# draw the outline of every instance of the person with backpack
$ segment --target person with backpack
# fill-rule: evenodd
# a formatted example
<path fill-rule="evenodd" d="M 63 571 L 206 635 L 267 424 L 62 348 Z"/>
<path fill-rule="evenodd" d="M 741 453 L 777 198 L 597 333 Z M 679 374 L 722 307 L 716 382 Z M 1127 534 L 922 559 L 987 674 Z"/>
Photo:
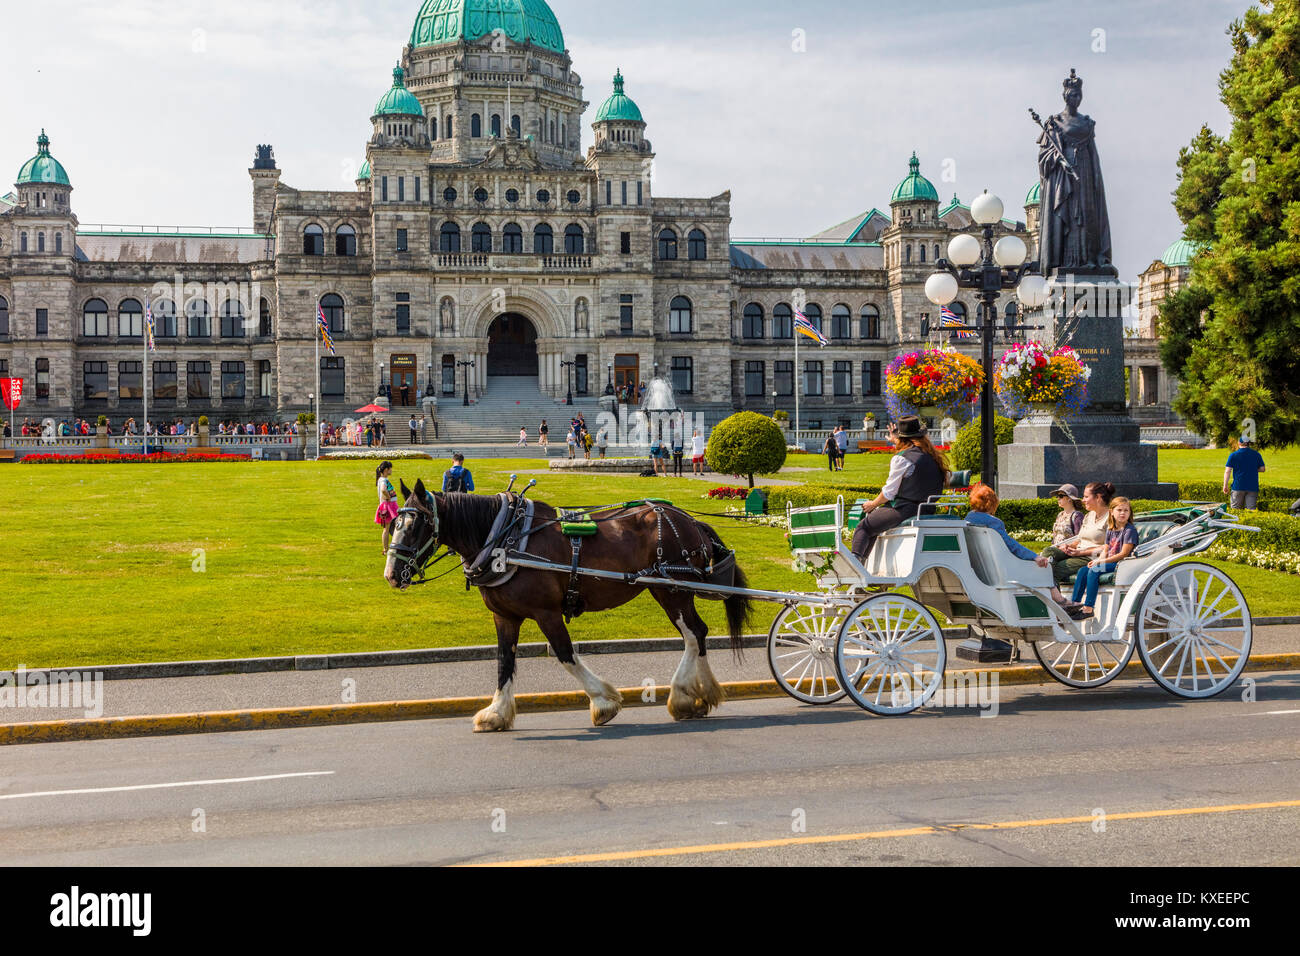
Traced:
<path fill-rule="evenodd" d="M 444 473 L 442 493 L 471 493 L 475 490 L 471 471 L 464 467 L 464 455 L 456 452 L 453 456 L 453 466 Z"/>

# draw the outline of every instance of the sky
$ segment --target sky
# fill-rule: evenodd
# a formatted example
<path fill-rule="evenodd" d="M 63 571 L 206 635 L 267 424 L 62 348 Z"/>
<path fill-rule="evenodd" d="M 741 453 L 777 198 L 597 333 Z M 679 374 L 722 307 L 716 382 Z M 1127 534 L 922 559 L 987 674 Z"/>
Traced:
<path fill-rule="evenodd" d="M 620 67 L 645 117 L 655 152 L 655 195 L 700 197 L 732 191 L 733 237 L 801 238 L 887 202 L 914 149 L 943 201 L 988 190 L 1004 199 L 1010 216 L 1023 220 L 1023 199 L 1036 177 L 1036 131 L 1027 109 L 1046 115 L 1061 111 L 1061 81 L 1073 67 L 1085 81 L 1082 111 L 1094 117 L 1111 218 L 1114 258 L 1124 278 L 1136 278 L 1182 231 L 1171 204 L 1178 152 L 1204 124 L 1226 134 L 1229 116 L 1218 98 L 1218 78 L 1231 53 L 1224 29 L 1249 6 L 1242 0 L 935 0 L 922 5 L 866 0 L 703 2 L 699 0 L 551 0 L 590 106 L 584 121 L 584 151 L 593 142 L 589 124 Z M 273 144 L 285 184 L 304 189 L 351 189 L 371 131 L 369 117 L 410 34 L 421 0 L 47 0 L 5 6 L 5 28 L 0 38 L 0 167 L 16 171 L 35 151 L 35 138 L 43 127 L 74 185 L 73 208 L 83 224 L 250 226 L 251 186 L 247 174 L 257 143 Z"/>

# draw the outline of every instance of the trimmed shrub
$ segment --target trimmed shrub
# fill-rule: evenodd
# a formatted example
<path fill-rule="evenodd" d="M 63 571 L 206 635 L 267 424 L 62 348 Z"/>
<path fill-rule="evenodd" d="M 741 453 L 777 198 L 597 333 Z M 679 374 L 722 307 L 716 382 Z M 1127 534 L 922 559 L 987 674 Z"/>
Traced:
<path fill-rule="evenodd" d="M 982 426 L 981 417 L 977 417 L 960 428 L 950 450 L 950 465 L 956 471 L 966 470 L 979 471 L 982 467 Z M 998 446 L 1010 444 L 1014 441 L 1015 421 L 995 413 L 995 441 Z"/>
<path fill-rule="evenodd" d="M 834 503 L 839 496 L 843 496 L 846 506 L 850 506 L 859 498 L 872 499 L 880 493 L 880 486 L 825 486 L 808 484 L 810 485 L 776 486 L 768 488 L 769 514 L 783 514 L 788 501 L 795 509 L 830 503 Z"/>
<path fill-rule="evenodd" d="M 97 418 L 97 425 L 102 428 L 108 424 L 108 419 L 106 415 L 99 415 Z"/>
<path fill-rule="evenodd" d="M 198 418 L 197 425 L 201 427 L 207 427 L 209 424 L 209 418 L 205 415 L 203 415 Z"/>
<path fill-rule="evenodd" d="M 747 475 L 749 487 L 754 488 L 753 474 L 771 474 L 779 471 L 785 463 L 787 453 L 784 432 L 773 420 L 754 412 L 740 412 L 724 420 L 713 429 L 706 450 L 706 459 L 711 469 L 721 474 Z"/>

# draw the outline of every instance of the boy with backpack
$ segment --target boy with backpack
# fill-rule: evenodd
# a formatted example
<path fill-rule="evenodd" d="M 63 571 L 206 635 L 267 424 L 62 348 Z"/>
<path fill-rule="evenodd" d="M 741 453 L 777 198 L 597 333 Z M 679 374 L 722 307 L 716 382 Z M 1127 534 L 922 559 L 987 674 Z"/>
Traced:
<path fill-rule="evenodd" d="M 442 493 L 470 493 L 474 491 L 473 479 L 470 470 L 464 467 L 464 455 L 456 452 L 453 456 L 453 466 L 444 473 Z"/>

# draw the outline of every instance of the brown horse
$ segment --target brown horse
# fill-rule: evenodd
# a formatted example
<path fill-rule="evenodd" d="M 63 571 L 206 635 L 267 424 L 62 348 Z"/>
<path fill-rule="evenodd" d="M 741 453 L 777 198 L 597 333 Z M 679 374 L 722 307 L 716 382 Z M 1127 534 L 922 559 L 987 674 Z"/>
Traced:
<path fill-rule="evenodd" d="M 492 703 L 474 717 L 475 732 L 511 730 L 516 714 L 513 688 L 519 632 L 524 620 L 535 620 L 559 661 L 577 679 L 589 697 L 592 722 L 598 727 L 613 719 L 623 707 L 620 691 L 587 669 L 574 651 L 565 620 L 566 610 L 575 611 L 572 599 L 566 607 L 573 553 L 570 539 L 560 531 L 556 509 L 537 501 L 526 553 L 531 557 L 563 566 L 563 572 L 518 567 L 505 583 L 480 587 L 482 599 L 494 616 L 498 642 L 498 684 Z M 715 561 L 730 565 L 731 555 L 713 529 L 668 504 L 645 503 L 595 512 L 598 534 L 582 540 L 581 567 L 631 574 L 668 564 L 674 576 L 699 581 Z M 405 504 L 395 521 L 385 576 L 394 589 L 407 590 L 413 569 L 421 568 L 441 545 L 460 556 L 469 568 L 484 549 L 501 508 L 498 496 L 428 493 L 420 480 L 412 490 L 400 484 Z M 582 612 L 615 609 L 648 590 L 683 636 L 686 650 L 671 683 L 667 708 L 675 720 L 704 717 L 725 698 L 706 660 L 707 627 L 695 609 L 692 591 L 581 576 L 576 583 Z M 748 596 L 726 596 L 724 603 L 733 650 L 738 651 L 750 607 Z M 745 575 L 735 567 L 733 586 L 746 588 Z"/>

